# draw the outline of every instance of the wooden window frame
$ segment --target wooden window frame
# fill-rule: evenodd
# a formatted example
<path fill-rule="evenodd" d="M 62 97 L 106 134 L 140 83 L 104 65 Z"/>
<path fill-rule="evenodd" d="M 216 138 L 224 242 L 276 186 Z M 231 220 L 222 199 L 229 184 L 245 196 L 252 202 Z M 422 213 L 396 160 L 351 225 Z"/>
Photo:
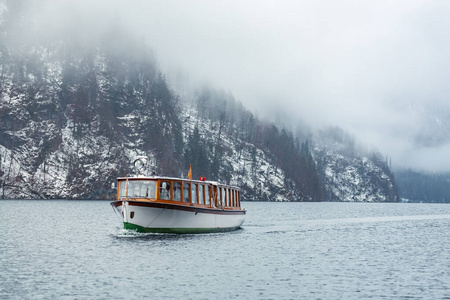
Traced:
<path fill-rule="evenodd" d="M 207 205 L 211 206 L 211 202 L 210 191 L 211 186 L 208 184 L 206 184 L 204 190 L 205 196 L 204 201 L 205 199 L 205 205 Z M 208 191 L 208 192 L 206 191 L 207 189 Z"/>
<path fill-rule="evenodd" d="M 205 196 L 204 189 L 204 185 L 199 183 L 197 185 L 197 197 L 198 195 L 197 203 L 200 204 L 205 204 L 205 199 L 204 194 Z M 200 203 L 200 194 L 202 195 L 201 199 L 203 203 Z"/>
<path fill-rule="evenodd" d="M 164 179 L 159 179 L 157 182 L 157 195 L 156 195 L 158 200 L 174 201 L 173 200 L 173 182 L 172 180 Z M 162 182 L 169 182 L 170 184 L 170 192 L 169 199 L 162 199 L 161 196 L 161 188 L 160 186 Z"/>
<path fill-rule="evenodd" d="M 190 203 L 192 204 L 198 204 L 198 184 L 196 183 L 191 182 L 191 191 L 190 198 L 191 202 Z M 194 203 L 193 201 L 192 188 L 194 184 L 195 186 L 195 196 L 196 202 Z"/>
<path fill-rule="evenodd" d="M 182 202 L 183 200 L 183 183 L 182 181 L 174 180 L 172 181 L 171 182 L 171 196 L 172 194 L 171 200 L 177 202 Z M 174 197 L 174 184 L 176 183 L 180 183 L 180 198 L 179 200 L 175 200 Z"/>
<path fill-rule="evenodd" d="M 191 203 L 191 183 L 186 181 L 183 181 L 182 184 L 182 203 Z M 185 184 L 188 185 L 189 194 L 188 197 L 188 202 L 185 202 L 184 195 L 184 186 Z"/>

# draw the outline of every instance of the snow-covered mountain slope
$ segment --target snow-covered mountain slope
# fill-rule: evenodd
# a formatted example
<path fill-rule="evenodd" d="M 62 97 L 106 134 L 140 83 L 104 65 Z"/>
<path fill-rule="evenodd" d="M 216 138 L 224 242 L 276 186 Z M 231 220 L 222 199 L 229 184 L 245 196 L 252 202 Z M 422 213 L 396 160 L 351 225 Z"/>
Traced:
<path fill-rule="evenodd" d="M 214 123 L 207 119 L 202 119 L 198 117 L 198 112 L 193 108 L 188 105 L 184 105 L 181 111 L 181 118 L 183 121 L 183 126 L 184 138 L 187 144 L 189 135 L 197 127 L 200 134 L 206 143 L 215 144 L 220 144 L 225 154 L 222 162 L 220 168 L 230 170 L 230 174 L 228 183 L 242 188 L 245 200 L 268 201 L 303 201 L 298 189 L 287 184 L 288 179 L 283 170 L 271 163 L 269 156 L 262 150 L 258 148 L 253 144 L 227 134 L 220 135 L 219 130 L 220 125 Z M 230 130 L 222 130 L 226 132 Z"/>
<path fill-rule="evenodd" d="M 186 155 L 190 137 L 197 127 L 200 137 L 199 143 L 204 145 L 206 166 L 199 165 L 199 172 L 204 172 L 213 180 L 227 181 L 242 188 L 245 200 L 287 201 L 396 201 L 393 179 L 388 169 L 380 167 L 370 159 L 358 156 L 348 157 L 330 149 L 316 147 L 311 151 L 304 141 L 301 147 L 288 131 L 278 129 L 272 124 L 254 119 L 250 113 L 247 121 L 253 125 L 241 128 L 231 114 L 224 118 L 202 117 L 199 110 L 181 100 L 170 91 L 163 77 L 154 70 L 150 72 L 131 69 L 129 62 L 123 61 L 120 70 L 114 68 L 115 62 L 99 51 L 87 57 L 74 60 L 67 65 L 55 58 L 49 61 L 43 58 L 44 48 L 30 54 L 28 61 L 12 60 L 2 65 L 0 116 L 0 194 L 2 198 L 112 198 L 114 193 L 111 187 L 116 177 L 129 173 L 131 162 L 136 155 L 146 155 L 152 159 L 152 170 L 164 175 L 179 176 L 186 172 L 190 159 Z M 34 59 L 33 69 L 27 66 Z M 137 71 L 138 79 L 132 76 Z"/>
<path fill-rule="evenodd" d="M 128 60 L 118 61 L 98 49 L 85 56 L 58 58 L 61 53 L 49 58 L 49 48 L 33 48 L 27 55 L 10 53 L 3 57 L 1 68 L 0 121 L 0 198 L 101 198 L 110 197 L 110 188 L 116 177 L 129 173 L 129 165 L 135 155 L 144 154 L 153 160 L 157 157 L 168 162 L 159 167 L 165 172 L 173 174 L 176 169 L 177 153 L 181 153 L 181 128 L 171 103 L 172 97 L 162 75 L 157 75 L 155 68 L 148 60 L 139 61 L 139 66 L 148 68 L 139 70 Z M 150 139 L 158 142 L 149 144 Z"/>
<path fill-rule="evenodd" d="M 204 145 L 206 154 L 202 159 L 209 162 L 205 168 L 200 165 L 198 172 L 203 172 L 213 180 L 227 181 L 242 188 L 244 200 L 286 201 L 395 201 L 394 183 L 388 172 L 367 158 L 356 156 L 350 158 L 329 149 L 315 147 L 311 153 L 308 147 L 295 148 L 286 131 L 279 130 L 272 125 L 257 120 L 251 130 L 257 132 L 247 139 L 245 134 L 239 134 L 238 123 L 200 116 L 199 110 L 185 102 L 175 103 L 177 98 L 168 88 L 162 76 L 154 76 L 132 82 L 129 74 L 125 74 L 123 83 L 117 83 L 119 75 L 113 70 L 106 57 L 99 53 L 90 57 L 94 63 L 80 71 L 85 61 L 73 62 L 69 69 L 61 63 L 43 61 L 37 64 L 37 71 L 27 69 L 20 75 L 15 70 L 15 62 L 1 67 L 7 71 L 2 78 L 0 137 L 0 185 L 2 198 L 112 198 L 115 192 L 111 187 L 117 177 L 129 173 L 131 162 L 136 155 L 147 155 L 152 159 L 151 170 L 164 175 L 179 176 L 186 173 L 190 159 L 186 155 L 190 139 L 196 127 L 200 137 L 197 143 Z M 283 157 L 284 153 L 298 156 L 300 167 L 289 170 L 284 161 L 293 158 Z M 290 153 L 284 151 L 289 147 L 294 147 Z M 44 74 L 37 80 L 36 72 Z M 76 79 L 68 79 L 69 74 Z M 322 180 L 310 180 L 315 177 Z"/>
<path fill-rule="evenodd" d="M 399 191 L 393 174 L 390 169 L 386 160 L 378 152 L 369 152 L 365 150 L 349 135 L 340 128 L 329 128 L 316 134 L 317 140 L 314 149 L 314 154 L 320 174 L 322 183 L 324 186 L 324 198 L 330 201 L 371 202 L 395 202 L 399 201 Z"/>
<path fill-rule="evenodd" d="M 385 165 L 376 156 L 371 159 L 367 157 L 356 155 L 352 157 L 347 157 L 341 154 L 323 149 L 325 150 L 318 150 L 319 163 L 321 166 L 322 178 L 326 192 L 325 196 L 327 200 L 334 201 L 367 202 L 393 202 L 398 201 L 398 193 L 395 182 L 392 175 Z"/>
<path fill-rule="evenodd" d="M 136 155 L 148 156 L 151 163 L 147 171 L 169 176 L 185 176 L 191 164 L 195 176 L 204 176 L 211 180 L 229 183 L 241 187 L 244 200 L 279 201 L 398 201 L 398 194 L 394 179 L 388 167 L 376 157 L 353 153 L 349 155 L 327 144 L 316 136 L 306 139 L 266 121 L 256 118 L 230 95 L 211 89 L 203 89 L 193 97 L 177 95 L 170 87 L 148 48 L 141 43 L 127 39 L 126 50 L 117 42 L 124 38 L 117 34 L 115 43 L 99 40 L 97 44 L 75 49 L 76 43 L 70 39 L 44 44 L 9 45 L 2 40 L 0 49 L 0 198 L 73 199 L 113 198 L 115 191 L 112 187 L 117 177 L 132 173 L 131 164 Z M 8 32 L 1 27 L 1 34 L 8 37 Z"/>
<path fill-rule="evenodd" d="M 320 142 L 314 145 L 311 155 L 313 168 L 320 178 L 321 201 L 383 202 L 392 202 L 399 201 L 398 190 L 393 175 L 386 164 L 377 153 L 370 156 L 346 151 L 348 142 L 341 138 L 338 146 L 334 140 L 321 137 Z M 222 135 L 220 143 L 226 149 L 223 164 L 233 171 L 230 182 L 243 188 L 247 200 L 284 201 L 317 201 L 317 198 L 313 198 L 306 191 L 305 183 L 311 185 L 311 182 L 296 182 L 288 176 L 272 153 L 266 148 L 239 138 L 239 135 Z M 187 144 L 189 134 L 197 128 L 205 143 L 217 144 L 219 139 L 220 125 L 208 119 L 199 118 L 199 112 L 186 104 L 182 110 L 184 138 Z M 308 145 L 304 151 L 309 151 Z M 228 128 L 222 131 L 229 132 Z M 327 142 L 331 146 L 326 146 Z"/>

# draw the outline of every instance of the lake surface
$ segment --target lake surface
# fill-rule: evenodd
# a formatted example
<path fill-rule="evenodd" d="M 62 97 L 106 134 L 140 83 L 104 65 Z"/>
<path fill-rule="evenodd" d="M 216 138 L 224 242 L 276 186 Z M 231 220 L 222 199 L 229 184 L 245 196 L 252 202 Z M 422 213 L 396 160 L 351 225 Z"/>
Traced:
<path fill-rule="evenodd" d="M 242 229 L 229 233 L 185 235 L 138 234 L 122 230 L 120 220 L 106 201 L 11 201 L 0 201 L 0 299 L 322 299 L 450 299 L 450 205 L 442 204 L 316 203 L 242 203 L 248 212 Z"/>

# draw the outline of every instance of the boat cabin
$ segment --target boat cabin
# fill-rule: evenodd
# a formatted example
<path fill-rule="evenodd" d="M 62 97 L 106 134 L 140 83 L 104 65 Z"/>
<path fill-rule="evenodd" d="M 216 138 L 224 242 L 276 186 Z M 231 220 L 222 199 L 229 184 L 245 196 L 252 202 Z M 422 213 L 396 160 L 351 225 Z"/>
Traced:
<path fill-rule="evenodd" d="M 168 203 L 209 208 L 217 208 L 231 210 L 240 210 L 240 189 L 237 187 L 220 184 L 216 182 L 201 180 L 191 180 L 175 178 L 159 177 L 132 177 L 128 178 L 118 178 L 117 200 L 127 200 L 146 201 Z"/>

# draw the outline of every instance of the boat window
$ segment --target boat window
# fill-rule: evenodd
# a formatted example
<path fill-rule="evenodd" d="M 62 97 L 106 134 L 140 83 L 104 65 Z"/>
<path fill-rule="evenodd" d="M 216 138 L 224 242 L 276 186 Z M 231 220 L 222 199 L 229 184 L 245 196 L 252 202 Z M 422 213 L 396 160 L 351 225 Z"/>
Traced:
<path fill-rule="evenodd" d="M 218 207 L 220 204 L 220 188 L 218 187 L 216 187 L 216 192 L 215 199 L 216 197 L 215 202 Z"/>
<path fill-rule="evenodd" d="M 160 181 L 159 192 L 159 199 L 168 200 L 170 200 L 171 196 L 171 182 L 169 181 Z"/>
<path fill-rule="evenodd" d="M 120 191 L 120 198 L 126 198 L 127 194 L 126 196 L 126 181 L 121 181 L 119 185 Z"/>
<path fill-rule="evenodd" d="M 211 194 L 211 203 L 213 207 L 216 207 L 217 206 L 218 192 L 218 187 L 216 186 L 212 186 L 210 187 L 211 191 L 210 190 Z"/>
<path fill-rule="evenodd" d="M 146 180 L 128 180 L 128 198 L 155 198 L 156 185 L 156 181 Z M 120 197 L 124 199 L 127 195 L 127 181 L 120 181 Z"/>
<path fill-rule="evenodd" d="M 144 181 L 145 193 L 145 197 L 148 198 L 156 198 L 156 181 Z"/>
<path fill-rule="evenodd" d="M 205 187 L 205 204 L 210 205 L 210 198 L 209 187 L 207 184 Z"/>
<path fill-rule="evenodd" d="M 129 182 L 128 187 L 128 193 L 129 197 L 134 198 L 143 196 L 145 195 L 141 195 L 141 186 L 140 182 Z"/>
<path fill-rule="evenodd" d="M 199 183 L 198 188 L 198 203 L 200 204 L 204 204 L 204 189 L 203 185 L 200 185 Z"/>
<path fill-rule="evenodd" d="M 197 184 L 192 183 L 191 186 L 191 191 L 192 203 L 197 203 Z"/>
<path fill-rule="evenodd" d="M 190 184 L 188 183 L 184 183 L 183 186 L 183 202 L 190 202 Z"/>
<path fill-rule="evenodd" d="M 228 189 L 228 206 L 232 206 L 232 195 L 231 197 L 232 193 L 232 190 L 230 189 Z"/>
<path fill-rule="evenodd" d="M 223 193 L 223 189 L 220 187 L 218 191 L 218 205 L 221 206 L 222 206 Z"/>
<path fill-rule="evenodd" d="M 228 198 L 228 189 L 224 189 L 225 198 L 224 205 L 224 206 L 228 206 L 229 199 Z"/>
<path fill-rule="evenodd" d="M 176 201 L 181 201 L 181 183 L 179 182 L 174 182 L 173 185 L 173 200 Z"/>
<path fill-rule="evenodd" d="M 228 206 L 228 189 L 224 188 L 224 206 Z"/>

